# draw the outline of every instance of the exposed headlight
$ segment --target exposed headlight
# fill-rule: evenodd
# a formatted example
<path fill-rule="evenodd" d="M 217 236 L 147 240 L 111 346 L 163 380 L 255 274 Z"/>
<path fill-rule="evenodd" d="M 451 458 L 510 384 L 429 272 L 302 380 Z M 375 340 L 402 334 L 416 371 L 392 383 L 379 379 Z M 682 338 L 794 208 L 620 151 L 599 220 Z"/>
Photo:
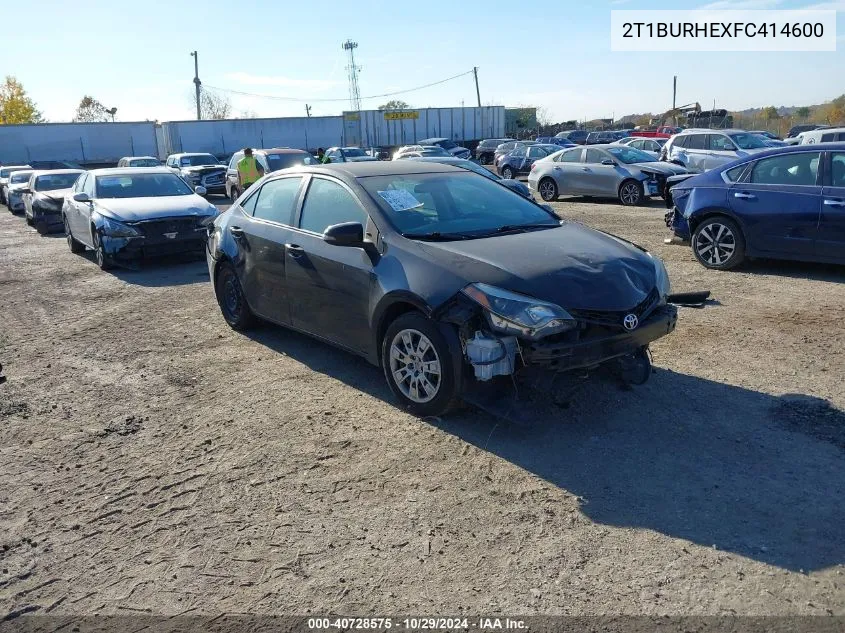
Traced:
<path fill-rule="evenodd" d="M 109 218 L 103 217 L 103 231 L 105 235 L 112 237 L 132 237 L 142 235 L 142 233 L 133 227 Z"/>
<path fill-rule="evenodd" d="M 44 209 L 49 210 L 53 210 L 60 209 L 62 205 L 61 203 L 53 199 L 41 198 L 33 201 L 33 206 Z"/>
<path fill-rule="evenodd" d="M 491 328 L 498 332 L 515 335 L 531 340 L 535 340 L 549 335 L 567 331 L 576 327 L 577 323 L 568 312 L 559 306 L 483 283 L 474 283 L 463 288 L 462 292 L 485 309 L 485 315 Z"/>
<path fill-rule="evenodd" d="M 659 258 L 652 256 L 654 266 L 656 275 L 656 284 L 660 297 L 660 304 L 662 305 L 666 303 L 668 295 L 671 295 L 671 283 L 665 266 Z"/>

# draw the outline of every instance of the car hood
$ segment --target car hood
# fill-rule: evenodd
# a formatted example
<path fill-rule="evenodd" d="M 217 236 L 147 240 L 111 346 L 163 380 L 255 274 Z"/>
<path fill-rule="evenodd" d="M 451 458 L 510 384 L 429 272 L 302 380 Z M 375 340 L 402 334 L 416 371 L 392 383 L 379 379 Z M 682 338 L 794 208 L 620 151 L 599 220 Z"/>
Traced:
<path fill-rule="evenodd" d="M 652 257 L 631 243 L 573 222 L 566 222 L 559 228 L 470 240 L 447 242 L 420 242 L 421 248 L 431 259 L 468 282 L 483 282 L 560 305 L 569 309 L 622 311 L 632 309 L 642 302 L 656 286 L 656 272 Z"/>
<path fill-rule="evenodd" d="M 454 147 L 449 150 L 447 150 L 450 154 L 455 155 L 463 153 L 470 152 L 470 150 L 464 147 L 460 146 L 455 146 L 457 147 Z"/>
<path fill-rule="evenodd" d="M 683 166 L 663 161 L 654 161 L 652 162 L 638 163 L 634 166 L 638 168 L 668 175 L 683 174 L 688 173 L 688 170 Z"/>
<path fill-rule="evenodd" d="M 70 187 L 66 189 L 37 192 L 34 195 L 35 198 L 39 198 L 50 199 L 59 202 L 63 201 L 66 196 L 70 194 L 72 190 Z"/>
<path fill-rule="evenodd" d="M 19 193 L 19 190 L 27 187 L 29 183 L 17 183 L 13 184 L 9 184 L 8 186 L 8 190 L 11 194 L 11 192 Z"/>
<path fill-rule="evenodd" d="M 362 162 L 377 161 L 378 158 L 371 156 L 356 156 L 354 157 L 346 157 L 346 162 Z"/>
<path fill-rule="evenodd" d="M 198 216 L 214 215 L 216 208 L 198 195 L 193 194 L 186 196 L 174 196 L 139 198 L 105 199 L 97 199 L 95 203 L 97 211 L 121 221 L 128 222 L 134 222 L 169 217 Z"/>

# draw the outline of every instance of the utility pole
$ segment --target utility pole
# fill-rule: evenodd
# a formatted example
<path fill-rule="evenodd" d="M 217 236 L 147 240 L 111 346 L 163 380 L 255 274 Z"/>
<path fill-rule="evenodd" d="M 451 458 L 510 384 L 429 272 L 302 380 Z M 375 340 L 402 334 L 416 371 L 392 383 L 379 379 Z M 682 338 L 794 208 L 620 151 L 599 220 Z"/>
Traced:
<path fill-rule="evenodd" d="M 479 108 L 481 108 L 481 104 L 479 88 L 478 79 L 478 67 L 474 67 L 473 70 L 476 90 L 477 96 L 477 104 Z"/>
<path fill-rule="evenodd" d="M 309 151 L 309 147 L 307 133 L 308 128 L 307 119 L 304 125 L 305 147 L 306 151 Z M 311 106 L 305 103 L 305 107 L 307 118 L 311 118 Z"/>
<path fill-rule="evenodd" d="M 311 106 L 307 104 L 305 105 L 306 113 L 307 117 L 310 118 L 311 116 Z"/>
<path fill-rule="evenodd" d="M 673 90 L 672 109 L 675 110 L 676 106 L 677 83 L 677 75 L 673 76 Z"/>
<path fill-rule="evenodd" d="M 198 55 L 197 51 L 193 51 L 191 54 L 195 61 L 195 76 L 193 81 L 195 85 L 195 91 L 197 120 L 202 120 L 201 111 L 201 82 L 198 75 Z"/>

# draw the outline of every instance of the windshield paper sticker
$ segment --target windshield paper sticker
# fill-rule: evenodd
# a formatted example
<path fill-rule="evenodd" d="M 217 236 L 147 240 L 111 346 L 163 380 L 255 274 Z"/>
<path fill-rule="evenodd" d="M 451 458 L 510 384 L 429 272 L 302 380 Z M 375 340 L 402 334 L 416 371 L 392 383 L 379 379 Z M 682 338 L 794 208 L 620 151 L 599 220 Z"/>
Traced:
<path fill-rule="evenodd" d="M 409 192 L 403 189 L 394 189 L 396 190 L 378 191 L 378 194 L 391 206 L 393 210 L 398 212 L 405 211 L 422 207 L 425 204 L 418 200 Z"/>

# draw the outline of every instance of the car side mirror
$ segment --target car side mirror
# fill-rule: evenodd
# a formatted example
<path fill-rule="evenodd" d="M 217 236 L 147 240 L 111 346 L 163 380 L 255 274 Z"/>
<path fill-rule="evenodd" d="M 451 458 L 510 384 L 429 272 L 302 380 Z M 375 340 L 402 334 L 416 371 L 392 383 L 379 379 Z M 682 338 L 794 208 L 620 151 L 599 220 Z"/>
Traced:
<path fill-rule="evenodd" d="M 602 166 L 603 165 L 612 166 L 616 166 L 616 162 L 610 159 L 605 159 L 601 161 Z"/>
<path fill-rule="evenodd" d="M 206 196 L 207 194 L 207 189 L 203 186 L 197 186 L 193 189 L 198 195 L 202 196 Z"/>
<path fill-rule="evenodd" d="M 21 194 L 31 194 L 32 192 L 32 190 L 30 188 L 26 187 L 24 188 L 22 188 L 19 190 Z"/>
<path fill-rule="evenodd" d="M 358 222 L 347 222 L 327 227 L 323 234 L 323 240 L 328 244 L 347 247 L 359 247 L 363 246 L 364 240 L 364 228 L 362 224 Z"/>
<path fill-rule="evenodd" d="M 73 195 L 73 200 L 80 203 L 88 203 L 92 201 L 88 193 L 80 192 Z"/>

